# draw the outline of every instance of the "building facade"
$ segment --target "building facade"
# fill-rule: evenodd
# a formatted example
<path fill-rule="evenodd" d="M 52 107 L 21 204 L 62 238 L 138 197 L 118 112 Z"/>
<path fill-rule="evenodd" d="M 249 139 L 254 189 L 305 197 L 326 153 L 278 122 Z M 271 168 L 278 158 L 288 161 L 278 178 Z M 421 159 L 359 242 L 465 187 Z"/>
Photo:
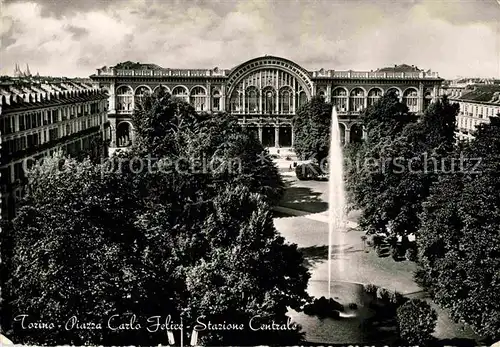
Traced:
<path fill-rule="evenodd" d="M 457 138 L 460 140 L 467 140 L 473 138 L 473 134 L 477 126 L 480 124 L 489 122 L 489 117 L 496 116 L 500 116 L 500 84 L 482 83 L 480 84 L 457 85 L 451 84 L 443 88 L 442 93 L 448 95 L 450 102 L 454 102 L 459 104 L 459 113 L 457 117 Z"/>
<path fill-rule="evenodd" d="M 109 127 L 107 121 L 107 102 L 108 96 L 100 89 L 89 84 L 67 81 L 59 83 L 5 83 L 0 86 L 0 114 L 1 150 L 0 166 L 1 174 L 2 217 L 8 219 L 14 216 L 16 199 L 22 196 L 25 179 L 25 169 L 32 165 L 35 161 L 61 150 L 70 155 L 74 155 L 81 151 L 90 149 L 94 139 L 99 138 L 104 139 L 109 138 Z"/>
<path fill-rule="evenodd" d="M 340 121 L 341 133 L 345 142 L 355 141 L 361 138 L 362 132 L 358 118 L 363 109 L 372 104 L 385 93 L 391 90 L 396 91 L 412 112 L 421 113 L 440 93 L 441 78 L 434 72 L 425 72 L 413 66 L 403 65 L 371 71 L 343 71 L 327 70 L 309 71 L 287 59 L 270 56 L 264 56 L 247 61 L 230 70 L 218 69 L 177 69 L 163 68 L 153 64 L 122 63 L 110 68 L 106 67 L 97 70 L 97 74 L 90 76 L 103 89 L 109 94 L 109 108 L 108 115 L 112 132 L 111 147 L 126 147 L 134 141 L 134 131 L 130 116 L 134 109 L 134 105 L 146 93 L 151 93 L 161 88 L 179 98 L 191 103 L 197 111 L 216 112 L 224 111 L 238 116 L 241 124 L 255 131 L 264 145 L 270 147 L 292 147 L 294 143 L 294 133 L 291 120 L 299 108 L 313 96 L 320 95 L 337 106 Z"/>

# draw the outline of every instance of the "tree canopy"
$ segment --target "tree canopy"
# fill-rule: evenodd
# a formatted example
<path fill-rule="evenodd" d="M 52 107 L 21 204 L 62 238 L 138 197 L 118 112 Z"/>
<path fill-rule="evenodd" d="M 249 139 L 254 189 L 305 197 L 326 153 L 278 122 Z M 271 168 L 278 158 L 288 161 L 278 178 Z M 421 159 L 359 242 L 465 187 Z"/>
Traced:
<path fill-rule="evenodd" d="M 381 231 L 385 231 L 389 219 L 383 211 L 386 195 L 397 186 L 394 182 L 389 182 L 397 177 L 387 174 L 386 166 L 393 166 L 392 162 L 385 158 L 394 158 L 395 154 L 392 145 L 396 138 L 401 135 L 403 129 L 415 119 L 409 114 L 406 106 L 400 102 L 396 94 L 388 93 L 366 110 L 361 117 L 364 128 L 367 134 L 365 141 L 356 149 L 347 152 L 348 164 L 346 170 L 346 186 L 354 206 L 362 210 L 360 226 L 369 233 Z"/>
<path fill-rule="evenodd" d="M 224 187 L 228 184 L 235 183 L 240 183 L 250 188 L 252 192 L 262 193 L 265 200 L 273 204 L 277 203 L 283 194 L 284 184 L 276 166 L 271 159 L 268 152 L 254 135 L 239 125 L 237 117 L 223 113 L 218 113 L 213 115 L 203 114 L 198 114 L 191 105 L 169 95 L 160 90 L 160 92 L 143 98 L 139 108 L 135 110 L 133 116 L 136 140 L 133 150 L 134 155 L 143 157 L 148 155 L 157 160 L 161 158 L 166 159 L 172 164 L 172 170 L 188 169 L 200 179 L 205 180 L 206 185 L 211 187 L 211 191 L 215 192 L 217 187 Z"/>
<path fill-rule="evenodd" d="M 500 118 L 491 116 L 491 124 L 480 124 L 473 140 L 468 144 L 457 149 L 450 161 L 450 172 L 439 176 L 438 181 L 433 185 L 430 195 L 425 203 L 421 217 L 422 225 L 418 240 L 420 264 L 424 270 L 435 299 L 442 306 L 448 308 L 455 319 L 468 323 L 481 335 L 496 340 L 500 339 L 500 226 Z"/>
<path fill-rule="evenodd" d="M 363 116 L 368 133 L 368 139 L 356 154 L 363 164 L 349 169 L 348 186 L 357 205 L 363 209 L 360 224 L 368 232 L 389 232 L 395 236 L 406 236 L 417 233 L 419 228 L 419 214 L 422 209 L 422 203 L 428 195 L 430 187 L 444 168 L 441 164 L 455 147 L 455 118 L 458 112 L 458 105 L 451 105 L 446 97 L 430 105 L 419 122 L 414 122 L 414 117 L 406 113 L 405 106 L 399 103 L 395 95 L 386 95 Z"/>
<path fill-rule="evenodd" d="M 80 323 L 101 322 L 103 329 L 71 329 L 25 330 L 14 322 L 14 341 L 23 343 L 133 345 L 167 344 L 166 331 L 147 332 L 147 317 L 170 315 L 174 323 L 182 319 L 190 332 L 199 317 L 204 316 L 203 321 L 221 324 L 225 321 L 244 325 L 244 330 L 206 330 L 199 333 L 203 344 L 216 345 L 298 344 L 301 338 L 298 329 L 250 331 L 248 321 L 256 315 L 261 323 L 287 324 L 287 307 L 298 309 L 308 298 L 306 290 L 309 274 L 295 245 L 288 245 L 274 228 L 270 206 L 281 194 L 282 182 L 275 166 L 254 136 L 243 129 L 229 116 L 197 117 L 189 106 L 164 94 L 146 99 L 134 119 L 142 118 L 134 124 L 141 147 L 115 154 L 108 162 L 100 163 L 63 158 L 48 160 L 30 172 L 27 193 L 17 216 L 12 223 L 14 242 L 14 273 L 9 287 L 16 296 L 12 311 L 28 314 L 38 321 L 65 323 L 74 314 Z M 113 331 L 106 328 L 107 319 L 114 314 L 120 314 L 116 322 L 128 323 L 134 313 L 143 330 Z M 201 159 L 214 163 L 214 169 L 204 170 Z M 157 156 L 145 164 L 146 154 Z"/>
<path fill-rule="evenodd" d="M 307 103 L 300 108 L 292 120 L 293 126 L 295 130 L 294 143 L 294 148 L 297 154 L 305 159 L 315 159 L 319 161 L 328 156 L 330 139 L 330 133 L 332 105 L 328 103 L 320 96 L 315 96 Z"/>

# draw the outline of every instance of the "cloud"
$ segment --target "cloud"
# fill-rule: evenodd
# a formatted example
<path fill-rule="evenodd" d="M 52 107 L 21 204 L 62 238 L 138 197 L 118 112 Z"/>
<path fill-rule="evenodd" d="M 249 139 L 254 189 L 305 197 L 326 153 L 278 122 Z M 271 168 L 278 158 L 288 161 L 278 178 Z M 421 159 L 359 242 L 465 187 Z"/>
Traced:
<path fill-rule="evenodd" d="M 286 1 L 191 1 L 135 0 L 43 1 L 22 0 L 6 2 L 3 7 L 1 22 L 2 65 L 0 74 L 11 74 L 15 63 L 26 64 L 45 75 L 89 76 L 96 68 L 128 60 L 155 63 L 164 67 L 193 68 L 231 68 L 249 59 L 266 54 L 282 56 L 297 62 L 308 69 L 357 69 L 368 70 L 395 64 L 406 63 L 440 72 L 442 76 L 469 75 L 485 76 L 500 75 L 500 23 L 500 6 L 494 0 L 477 2 L 467 1 L 420 0 L 395 2 L 385 1 L 296 0 Z"/>

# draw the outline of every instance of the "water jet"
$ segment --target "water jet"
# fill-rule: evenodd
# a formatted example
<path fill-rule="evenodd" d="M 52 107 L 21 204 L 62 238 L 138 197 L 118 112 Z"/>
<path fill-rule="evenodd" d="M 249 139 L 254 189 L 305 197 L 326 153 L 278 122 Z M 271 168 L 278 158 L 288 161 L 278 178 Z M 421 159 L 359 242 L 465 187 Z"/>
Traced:
<path fill-rule="evenodd" d="M 328 298 L 331 298 L 332 258 L 332 248 L 333 244 L 337 245 L 338 251 L 338 256 L 336 262 L 338 271 L 343 274 L 344 268 L 344 258 L 343 254 L 344 236 L 344 223 L 346 219 L 346 204 L 343 168 L 343 158 L 341 138 L 337 111 L 334 105 L 332 109 L 330 138 L 329 159 L 328 163 L 329 169 L 329 183 L 328 220 Z"/>

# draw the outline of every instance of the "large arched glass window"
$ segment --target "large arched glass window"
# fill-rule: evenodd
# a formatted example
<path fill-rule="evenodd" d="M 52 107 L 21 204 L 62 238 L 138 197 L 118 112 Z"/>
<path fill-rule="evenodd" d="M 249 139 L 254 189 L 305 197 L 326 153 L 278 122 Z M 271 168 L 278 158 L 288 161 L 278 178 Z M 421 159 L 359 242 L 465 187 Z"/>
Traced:
<path fill-rule="evenodd" d="M 116 94 L 116 109 L 120 111 L 129 111 L 133 110 L 133 91 L 131 87 L 129 86 L 121 86 L 117 89 Z"/>
<path fill-rule="evenodd" d="M 319 89 L 318 95 L 324 100 L 325 100 L 325 96 L 326 94 L 325 90 L 321 89 L 320 91 Z"/>
<path fill-rule="evenodd" d="M 353 143 L 358 143 L 362 142 L 363 134 L 363 129 L 362 125 L 357 124 L 353 124 L 350 129 L 350 142 Z"/>
<path fill-rule="evenodd" d="M 427 91 L 428 92 L 425 92 L 424 100 L 424 104 L 423 106 L 424 110 L 428 108 L 432 101 L 432 96 L 431 92 Z"/>
<path fill-rule="evenodd" d="M 412 88 L 411 89 L 407 89 L 404 93 L 403 97 L 403 101 L 406 105 L 408 108 L 410 112 L 418 112 L 418 92 L 416 89 Z"/>
<path fill-rule="evenodd" d="M 190 100 L 191 103 L 194 107 L 196 111 L 206 111 L 206 93 L 205 89 L 199 86 L 195 86 L 191 91 Z"/>
<path fill-rule="evenodd" d="M 168 87 L 161 85 L 159 86 L 157 86 L 153 91 L 153 93 L 160 93 L 160 91 L 164 93 L 165 94 L 170 93 L 170 91 Z"/>
<path fill-rule="evenodd" d="M 138 105 L 143 102 L 142 101 L 143 97 L 150 94 L 151 92 L 151 91 L 148 87 L 144 86 L 141 86 L 137 88 L 135 92 L 135 96 L 134 101 L 135 105 Z"/>
<path fill-rule="evenodd" d="M 340 139 L 342 145 L 346 144 L 345 143 L 346 127 L 343 123 L 339 123 Z"/>
<path fill-rule="evenodd" d="M 263 97 L 262 95 L 263 101 L 263 112 L 266 114 L 270 114 L 275 113 L 276 96 L 275 91 L 272 87 L 267 87 L 263 89 Z"/>
<path fill-rule="evenodd" d="M 289 87 L 285 87 L 280 90 L 279 101 L 279 110 L 281 114 L 287 114 L 292 113 L 293 106 L 292 101 L 292 91 Z"/>
<path fill-rule="evenodd" d="M 131 128 L 129 123 L 127 122 L 122 122 L 118 124 L 116 132 L 116 136 L 117 146 L 120 147 L 126 147 L 131 145 Z"/>
<path fill-rule="evenodd" d="M 243 110 L 243 95 L 242 91 L 238 90 L 234 90 L 232 94 L 231 93 L 230 104 L 230 108 L 231 112 L 236 113 L 241 113 Z"/>
<path fill-rule="evenodd" d="M 351 91 L 350 98 L 350 111 L 354 111 L 359 112 L 364 108 L 365 98 L 365 93 L 363 89 L 359 88 L 355 88 Z"/>
<path fill-rule="evenodd" d="M 401 94 L 399 89 L 392 87 L 394 88 L 389 88 L 386 93 L 386 94 L 395 93 L 395 94 L 399 99 L 401 96 Z"/>
<path fill-rule="evenodd" d="M 301 107 L 306 104 L 307 104 L 308 101 L 306 93 L 304 91 L 300 91 L 298 97 L 298 107 L 297 109 Z"/>
<path fill-rule="evenodd" d="M 332 95 L 332 104 L 336 106 L 338 111 L 347 111 L 347 105 L 348 99 L 347 92 L 348 91 L 343 88 L 337 88 L 333 90 Z"/>
<path fill-rule="evenodd" d="M 368 106 L 372 106 L 373 105 L 382 97 L 383 93 L 384 92 L 380 89 L 378 88 L 374 88 L 370 90 L 368 94 L 368 101 L 367 99 Z"/>
<path fill-rule="evenodd" d="M 259 100 L 257 88 L 253 87 L 250 87 L 246 89 L 245 98 L 245 109 L 247 113 L 258 113 L 259 109 Z"/>
<path fill-rule="evenodd" d="M 172 96 L 180 99 L 186 102 L 190 101 L 189 100 L 189 96 L 187 88 L 183 86 L 176 86 L 172 91 Z"/>

